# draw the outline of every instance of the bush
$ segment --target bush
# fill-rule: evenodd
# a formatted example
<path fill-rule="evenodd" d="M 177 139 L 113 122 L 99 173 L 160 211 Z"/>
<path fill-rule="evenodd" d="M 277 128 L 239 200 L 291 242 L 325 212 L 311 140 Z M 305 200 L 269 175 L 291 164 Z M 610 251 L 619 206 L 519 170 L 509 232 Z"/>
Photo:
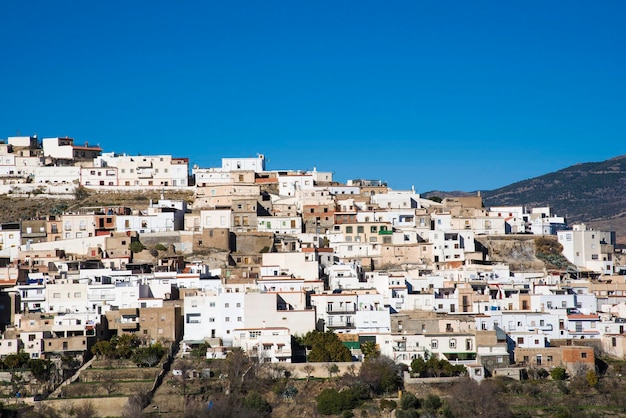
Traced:
<path fill-rule="evenodd" d="M 397 408 L 397 404 L 395 401 L 386 399 L 381 399 L 380 402 L 380 409 L 384 411 L 391 411 Z"/>
<path fill-rule="evenodd" d="M 259 413 L 260 415 L 264 416 L 268 416 L 271 414 L 272 408 L 270 404 L 259 394 L 256 392 L 251 392 L 244 398 L 243 403 L 244 406 Z"/>
<path fill-rule="evenodd" d="M 438 396 L 433 394 L 429 394 L 425 399 L 423 403 L 423 408 L 429 410 L 436 410 L 440 408 L 442 404 L 441 398 Z"/>
<path fill-rule="evenodd" d="M 395 418 L 419 418 L 419 416 L 418 412 L 414 409 L 409 410 L 397 409 L 395 412 Z"/>
<path fill-rule="evenodd" d="M 553 380 L 560 381 L 566 380 L 568 376 L 566 371 L 564 368 L 560 367 L 555 367 L 550 371 L 550 375 Z"/>
<path fill-rule="evenodd" d="M 589 370 L 586 374 L 586 378 L 587 382 L 590 387 L 595 387 L 598 385 L 599 381 L 597 374 L 593 370 Z"/>
<path fill-rule="evenodd" d="M 400 401 L 400 405 L 403 410 L 417 409 L 420 408 L 420 402 L 418 398 L 413 394 L 409 392 L 403 394 Z"/>
<path fill-rule="evenodd" d="M 344 390 L 340 392 L 334 389 L 325 389 L 317 396 L 317 408 L 320 413 L 324 415 L 339 415 L 344 411 L 348 411 L 358 407 L 361 402 L 361 400 L 352 389 Z"/>

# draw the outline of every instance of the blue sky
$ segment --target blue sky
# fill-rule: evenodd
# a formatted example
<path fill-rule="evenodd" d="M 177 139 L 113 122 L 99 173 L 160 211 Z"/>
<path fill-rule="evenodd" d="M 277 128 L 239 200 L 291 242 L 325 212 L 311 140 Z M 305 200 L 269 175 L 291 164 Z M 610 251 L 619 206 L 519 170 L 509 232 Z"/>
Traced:
<path fill-rule="evenodd" d="M 112 1 L 38 2 L 13 0 L 0 4 L 0 139 L 13 135 L 68 136 L 81 143 L 99 144 L 107 151 L 188 157 L 202 168 L 220 166 L 222 157 L 245 157 L 266 154 L 269 168 L 333 171 L 338 181 L 361 178 L 385 180 L 394 189 L 483 191 L 560 169 L 578 162 L 599 161 L 626 153 L 626 2 L 531 1 L 521 2 L 485 1 L 407 2 L 331 1 L 300 2 L 248 1 L 218 2 Z"/>

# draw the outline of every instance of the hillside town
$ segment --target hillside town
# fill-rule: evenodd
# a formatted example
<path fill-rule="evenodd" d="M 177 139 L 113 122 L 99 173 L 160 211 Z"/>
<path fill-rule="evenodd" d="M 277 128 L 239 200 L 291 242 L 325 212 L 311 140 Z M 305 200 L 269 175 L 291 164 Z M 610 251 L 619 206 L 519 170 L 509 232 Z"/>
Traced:
<path fill-rule="evenodd" d="M 332 331 L 350 350 L 354 363 L 364 360 L 363 344 L 374 343 L 380 353 L 407 367 L 417 358 L 434 356 L 466 367 L 469 376 L 478 381 L 495 375 L 519 378 L 520 370 L 528 367 L 563 368 L 574 374 L 581 367 L 593 368 L 597 353 L 623 359 L 626 353 L 626 267 L 621 265 L 614 232 L 595 230 L 583 224 L 569 225 L 564 214 L 553 214 L 550 207 L 485 207 L 479 193 L 470 197 L 425 198 L 414 190 L 396 190 L 381 180 L 355 179 L 340 183 L 328 171 L 268 168 L 265 156 L 222 158 L 220 167 L 192 167 L 188 157 L 165 155 L 122 155 L 70 139 L 15 135 L 0 143 L 0 192 L 5 200 L 18 196 L 58 198 L 69 202 L 65 210 L 31 219 L 18 219 L 0 224 L 0 357 L 25 352 L 30 359 L 47 359 L 59 364 L 70 357 L 82 364 L 90 358 L 97 342 L 134 333 L 144 344 L 159 342 L 184 356 L 205 345 L 207 358 L 222 359 L 236 347 L 261 363 L 304 363 L 307 357 L 292 344 L 294 338 L 315 331 Z M 128 193 L 155 190 L 160 196 L 141 207 L 80 205 L 80 194 Z M 165 198 L 172 191 L 189 192 L 190 200 Z"/>

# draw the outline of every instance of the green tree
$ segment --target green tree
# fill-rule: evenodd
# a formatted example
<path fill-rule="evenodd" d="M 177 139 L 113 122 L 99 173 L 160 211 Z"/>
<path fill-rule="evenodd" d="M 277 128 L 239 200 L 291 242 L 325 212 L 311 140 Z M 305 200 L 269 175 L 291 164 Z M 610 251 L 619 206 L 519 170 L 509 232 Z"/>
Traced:
<path fill-rule="evenodd" d="M 15 354 L 11 354 L 6 357 L 3 362 L 5 368 L 12 370 L 19 369 L 27 365 L 30 360 L 30 356 L 25 351 L 21 351 Z"/>
<path fill-rule="evenodd" d="M 211 348 L 210 344 L 209 343 L 205 341 L 205 342 L 192 348 L 190 353 L 192 358 L 196 360 L 201 360 L 206 359 L 206 354 L 209 348 Z"/>
<path fill-rule="evenodd" d="M 122 358 L 127 359 L 131 358 L 133 351 L 139 346 L 141 342 L 138 336 L 134 334 L 124 334 L 113 338 L 112 341 L 115 346 L 115 354 L 117 358 Z"/>
<path fill-rule="evenodd" d="M 140 367 L 153 367 L 158 364 L 161 359 L 165 353 L 165 349 L 162 345 L 158 342 L 149 346 L 136 348 L 133 352 L 131 356 L 131 360 Z"/>
<path fill-rule="evenodd" d="M 439 359 L 437 355 L 432 355 L 426 361 L 420 357 L 415 358 L 411 363 L 411 368 L 412 372 L 420 377 L 438 377 L 447 376 L 445 377 L 461 376 L 466 374 L 466 368 L 462 364 L 454 365 L 443 359 Z"/>
<path fill-rule="evenodd" d="M 350 351 L 341 341 L 336 334 L 330 331 L 325 332 L 311 331 L 302 338 L 302 343 L 311 349 L 308 359 L 311 362 L 348 362 L 352 360 L 352 357 Z"/>
<path fill-rule="evenodd" d="M 425 377 L 425 376 L 427 369 L 426 362 L 423 358 L 418 356 L 411 363 L 411 371 L 415 374 L 421 377 Z"/>
<path fill-rule="evenodd" d="M 54 364 L 50 360 L 42 359 L 30 359 L 28 365 L 28 366 L 33 376 L 39 382 L 47 386 L 52 375 L 54 371 Z"/>
<path fill-rule="evenodd" d="M 373 341 L 367 341 L 362 344 L 361 345 L 361 351 L 366 359 L 370 357 L 378 355 L 380 353 L 378 349 L 377 344 Z"/>
<path fill-rule="evenodd" d="M 102 357 L 111 359 L 115 358 L 115 348 L 110 340 L 100 340 L 93 345 L 91 349 L 92 353 L 97 357 Z"/>
<path fill-rule="evenodd" d="M 140 241 L 136 240 L 137 241 L 132 241 L 129 245 L 129 250 L 133 253 L 138 253 L 142 251 L 146 248 Z"/>

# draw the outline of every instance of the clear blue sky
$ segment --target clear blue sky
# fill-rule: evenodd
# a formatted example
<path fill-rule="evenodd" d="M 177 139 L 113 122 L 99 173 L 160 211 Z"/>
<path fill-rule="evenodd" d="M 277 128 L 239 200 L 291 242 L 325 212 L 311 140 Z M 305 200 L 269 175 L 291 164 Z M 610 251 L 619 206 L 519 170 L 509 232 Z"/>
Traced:
<path fill-rule="evenodd" d="M 338 181 L 359 178 L 386 180 L 393 189 L 409 189 L 413 184 L 417 191 L 490 189 L 587 161 L 600 161 L 626 152 L 626 1 L 535 1 L 406 1 L 384 2 L 354 1 L 222 1 L 65 1 L 61 2 L 8 0 L 0 5 L 0 139 L 13 135 L 68 136 L 79 142 L 99 143 L 105 151 L 150 154 L 165 153 L 187 158 L 202 167 L 219 167 L 222 157 L 249 157 L 263 152 L 269 160 L 267 168 L 333 171 Z"/>

